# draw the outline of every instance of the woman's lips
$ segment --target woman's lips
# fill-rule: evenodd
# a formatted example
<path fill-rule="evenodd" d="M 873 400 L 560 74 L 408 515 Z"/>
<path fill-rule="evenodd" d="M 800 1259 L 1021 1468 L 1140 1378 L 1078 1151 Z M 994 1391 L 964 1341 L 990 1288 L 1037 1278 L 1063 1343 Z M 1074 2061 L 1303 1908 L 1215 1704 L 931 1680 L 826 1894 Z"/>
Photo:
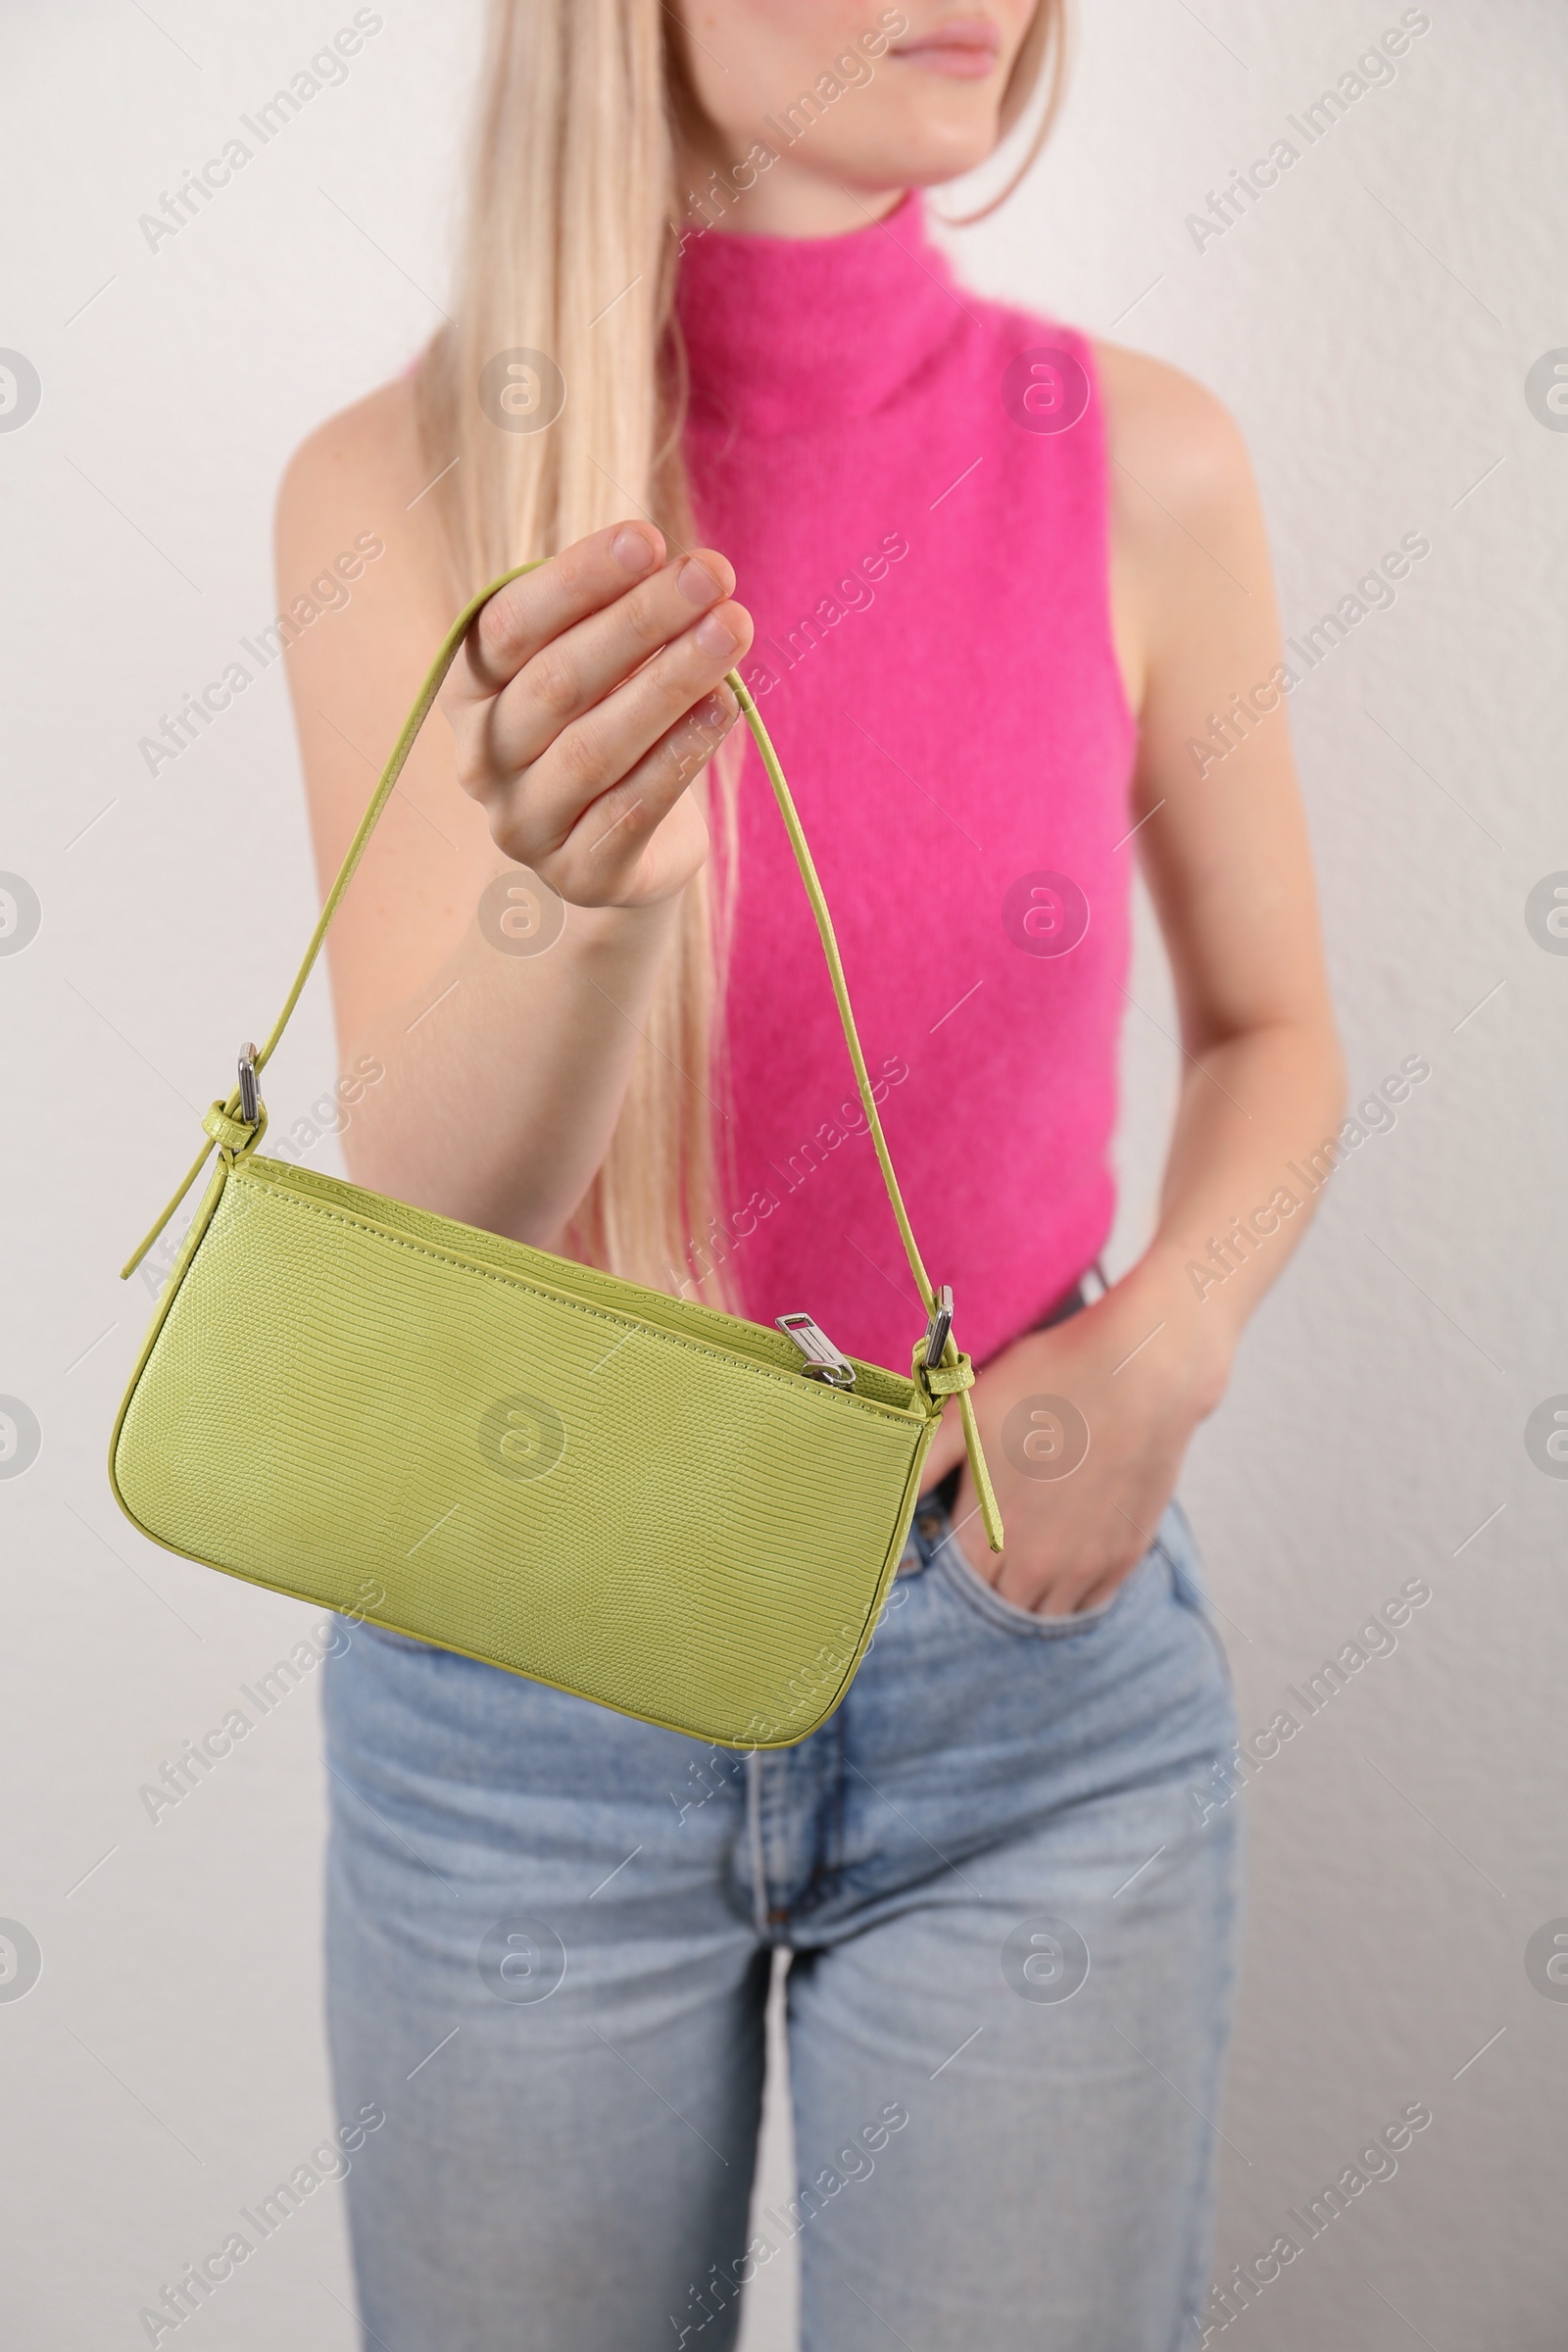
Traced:
<path fill-rule="evenodd" d="M 917 40 L 902 42 L 891 49 L 888 55 L 909 62 L 927 71 L 956 78 L 983 78 L 995 70 L 1001 43 L 997 28 L 980 21 L 956 21 Z"/>

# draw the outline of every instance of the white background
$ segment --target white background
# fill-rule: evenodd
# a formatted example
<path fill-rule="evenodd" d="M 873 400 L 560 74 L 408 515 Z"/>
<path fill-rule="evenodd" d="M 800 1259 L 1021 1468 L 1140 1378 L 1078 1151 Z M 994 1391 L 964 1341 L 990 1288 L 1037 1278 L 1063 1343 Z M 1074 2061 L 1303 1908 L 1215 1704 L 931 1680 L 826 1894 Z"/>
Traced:
<path fill-rule="evenodd" d="M 1184 1489 L 1207 1553 L 1250 1732 L 1410 1576 L 1434 1598 L 1256 1783 L 1250 1939 L 1227 2104 L 1216 2272 L 1255 2255 L 1403 2104 L 1426 2100 L 1435 2123 L 1229 2333 L 1277 2352 L 1560 2345 L 1565 2004 L 1532 1988 L 1526 1941 L 1568 1907 L 1562 1824 L 1562 1549 L 1568 1492 L 1525 1453 L 1530 1408 L 1566 1390 L 1560 1052 L 1568 964 L 1526 931 L 1526 893 L 1568 860 L 1562 780 L 1564 435 L 1526 408 L 1526 370 L 1568 337 L 1563 291 L 1565 23 L 1545 0 L 1434 1 L 1432 30 L 1247 217 L 1199 254 L 1184 220 L 1400 15 L 1370 0 L 1091 0 L 1068 117 L 1027 190 L 956 247 L 973 282 L 1171 358 L 1219 391 L 1245 427 L 1264 490 L 1288 632 L 1308 626 L 1407 531 L 1433 553 L 1292 698 L 1356 1100 L 1413 1054 L 1434 1075 L 1338 1175 L 1310 1244 L 1249 1336 L 1226 1406 L 1196 1445 Z M 5 1838 L 0 1903 L 42 1946 L 42 1980 L 1 2015 L 10 2328 L 31 2348 L 134 2345 L 139 2307 L 331 2128 L 318 1978 L 321 1786 L 315 1690 L 300 1690 L 175 1812 L 151 1825 L 136 1789 L 296 1639 L 311 1613 L 154 1550 L 116 1512 L 102 1470 L 108 1431 L 151 1300 L 115 1270 L 194 1148 L 194 1122 L 284 988 L 315 906 L 296 754 L 278 667 L 154 781 L 136 745 L 270 616 L 270 510 L 284 458 L 312 424 L 407 363 L 445 290 L 473 8 L 397 6 L 355 64 L 177 238 L 149 253 L 136 220 L 350 18 L 318 0 L 126 3 L 9 13 L 0 174 L 9 246 L 0 333 L 43 377 L 39 414 L 0 441 L 5 564 L 2 868 L 24 875 L 43 904 L 39 936 L 0 965 L 6 1214 L 0 1385 L 39 1416 L 44 1449 L 24 1477 L 3 1481 Z M 341 2191 L 323 2190 L 190 2328 L 234 2351 L 353 2341 Z M 1174 1081 L 1167 984 L 1146 921 L 1128 1017 L 1120 1266 L 1146 1229 Z M 325 993 L 314 988 L 275 1075 L 273 1120 L 294 1118 L 334 1074 Z M 788 2344 L 791 2284 L 782 2261 L 762 2276 L 747 2352 Z M 772 2132 L 766 2194 L 788 2193 L 788 2145 Z"/>

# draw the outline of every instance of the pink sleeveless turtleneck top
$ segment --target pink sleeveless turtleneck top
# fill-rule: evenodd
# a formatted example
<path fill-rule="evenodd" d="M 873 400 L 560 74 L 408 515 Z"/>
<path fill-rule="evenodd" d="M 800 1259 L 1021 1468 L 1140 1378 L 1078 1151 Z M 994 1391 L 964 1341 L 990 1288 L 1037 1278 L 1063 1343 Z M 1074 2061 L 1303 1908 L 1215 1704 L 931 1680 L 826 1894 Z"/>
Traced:
<path fill-rule="evenodd" d="M 703 538 L 730 556 L 758 636 L 742 666 L 788 776 L 826 894 L 894 1163 L 930 1280 L 953 1286 L 957 1344 L 980 1362 L 1038 1320 L 1102 1250 L 1114 1209 L 1109 1154 L 1129 914 L 1129 786 L 1135 736 L 1109 634 L 1104 435 L 1090 348 L 1075 330 L 977 297 L 956 281 L 910 196 L 885 222 L 822 241 L 701 234 L 682 252 L 677 300 L 693 384 L 686 444 Z M 753 1318 L 808 1311 L 842 1349 L 904 1370 L 925 1323 L 862 1118 L 814 925 L 760 761 L 749 744 L 740 797 L 739 886 L 727 1000 L 726 1219 L 710 1251 L 725 1257 Z"/>

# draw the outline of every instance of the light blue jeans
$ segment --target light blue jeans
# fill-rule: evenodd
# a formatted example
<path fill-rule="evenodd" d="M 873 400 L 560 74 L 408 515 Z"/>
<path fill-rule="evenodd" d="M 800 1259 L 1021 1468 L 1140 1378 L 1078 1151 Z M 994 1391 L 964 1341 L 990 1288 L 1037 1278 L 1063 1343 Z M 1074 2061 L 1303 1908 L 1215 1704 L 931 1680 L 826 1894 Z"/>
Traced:
<path fill-rule="evenodd" d="M 1201 1602 L 1190 1531 L 1173 1504 L 1140 1566 L 1102 1611 L 1049 1620 L 1016 1610 L 975 1576 L 927 1496 L 868 1657 L 837 1714 L 797 1748 L 748 1758 L 702 1745 L 408 1639 L 360 1628 L 326 1670 L 332 1830 L 328 1912 L 329 2022 L 340 2113 L 377 2100 L 387 2116 L 347 2180 L 367 2352 L 718 2352 L 734 2343 L 743 2283 L 793 2236 L 799 2245 L 805 2352 L 1187 2352 L 1206 2287 L 1212 2163 L 1233 1974 L 1239 1807 L 1213 1804 L 1212 1767 L 1235 1742 L 1229 1675 Z M 789 1949 L 789 2042 L 799 2185 L 747 2235 L 763 2070 L 765 1999 L 774 1944 Z"/>

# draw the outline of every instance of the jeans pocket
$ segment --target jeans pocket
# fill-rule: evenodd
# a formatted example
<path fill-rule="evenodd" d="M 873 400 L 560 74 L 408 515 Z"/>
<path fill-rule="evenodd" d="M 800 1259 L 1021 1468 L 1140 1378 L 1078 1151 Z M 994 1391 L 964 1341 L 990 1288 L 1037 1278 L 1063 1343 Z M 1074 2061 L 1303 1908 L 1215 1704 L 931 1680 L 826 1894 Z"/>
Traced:
<path fill-rule="evenodd" d="M 1201 1612 L 1207 1605 L 1207 1589 L 1205 1568 L 1191 1522 L 1182 1503 L 1173 1494 L 1159 1522 L 1154 1536 L 1154 1547 L 1164 1559 L 1178 1599 Z"/>
<path fill-rule="evenodd" d="M 1124 1611 L 1135 1590 L 1145 1584 L 1155 1555 L 1152 1549 L 1129 1572 L 1108 1598 L 1091 1609 L 1048 1617 L 1024 1608 L 1004 1596 L 973 1567 L 952 1533 L 935 1549 L 932 1561 L 948 1590 L 963 1604 L 997 1629 L 1029 1639 L 1062 1639 L 1089 1635 Z"/>
<path fill-rule="evenodd" d="M 1200 1622 L 1214 1649 L 1227 1687 L 1234 1690 L 1234 1679 L 1228 1653 L 1215 1624 L 1203 1561 L 1192 1525 L 1183 1505 L 1173 1495 L 1159 1524 L 1154 1544 L 1169 1578 L 1173 1598 Z"/>

